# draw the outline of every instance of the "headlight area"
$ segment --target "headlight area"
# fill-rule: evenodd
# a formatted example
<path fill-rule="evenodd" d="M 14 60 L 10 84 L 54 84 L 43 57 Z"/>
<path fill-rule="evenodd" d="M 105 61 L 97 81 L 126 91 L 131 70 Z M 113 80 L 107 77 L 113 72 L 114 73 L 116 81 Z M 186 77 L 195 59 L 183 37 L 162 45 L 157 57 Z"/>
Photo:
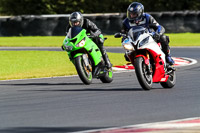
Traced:
<path fill-rule="evenodd" d="M 134 47 L 129 43 L 124 43 L 123 46 L 125 50 L 128 50 L 133 51 L 134 49 Z"/>
<path fill-rule="evenodd" d="M 68 46 L 64 45 L 64 46 L 66 50 L 66 51 L 70 51 L 74 48 L 72 46 Z"/>
<path fill-rule="evenodd" d="M 74 48 L 71 46 L 69 46 L 70 42 L 66 41 L 63 46 L 63 50 L 64 48 L 66 51 L 70 51 Z"/>
<path fill-rule="evenodd" d="M 83 47 L 85 44 L 85 38 L 83 38 L 77 45 L 76 43 L 76 47 Z"/>

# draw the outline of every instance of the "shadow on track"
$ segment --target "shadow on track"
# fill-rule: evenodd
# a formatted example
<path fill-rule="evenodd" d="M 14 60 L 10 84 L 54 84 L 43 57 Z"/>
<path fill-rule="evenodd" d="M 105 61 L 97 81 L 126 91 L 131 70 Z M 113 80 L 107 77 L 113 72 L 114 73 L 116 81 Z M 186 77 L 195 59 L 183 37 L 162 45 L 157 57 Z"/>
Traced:
<path fill-rule="evenodd" d="M 58 85 L 85 85 L 82 83 L 19 83 L 15 84 L 0 84 L 0 85 L 4 85 L 17 86 L 33 86 L 31 85 L 35 86 L 33 85 L 38 86 L 45 86 Z"/>
<path fill-rule="evenodd" d="M 86 92 L 86 91 L 90 92 L 94 91 L 93 92 L 97 91 L 101 92 L 100 91 L 104 92 L 103 91 L 107 92 L 105 91 L 144 91 L 140 88 L 126 88 L 112 89 L 105 89 L 101 88 L 101 89 L 96 88 L 98 89 L 90 88 L 85 88 L 81 89 L 56 89 L 52 90 L 52 89 L 50 90 L 48 89 L 49 90 L 45 89 L 29 90 L 19 90 L 22 91 L 42 91 L 40 92 L 44 91 L 45 93 L 45 91 L 49 92 L 51 91 L 54 92 L 52 91 L 58 92 L 56 91 L 71 92 Z"/>
<path fill-rule="evenodd" d="M 12 127 L 14 128 L 10 128 L 0 129 L 0 132 L 3 133 L 65 133 L 74 132 L 87 130 L 98 129 L 103 128 L 107 128 L 105 127 Z"/>
<path fill-rule="evenodd" d="M 1 85 L 6 86 L 64 86 L 62 87 L 66 86 L 82 86 L 81 90 L 80 87 L 78 88 L 70 89 L 64 88 L 66 89 L 50 89 L 52 88 L 46 89 L 36 89 L 32 90 L 34 89 L 29 90 L 31 89 L 25 90 L 18 90 L 21 91 L 43 91 L 45 92 L 46 91 L 48 92 L 53 91 L 51 92 L 55 91 L 72 92 L 90 91 L 140 91 L 149 92 L 147 91 L 149 90 L 144 90 L 141 88 L 125 88 L 123 87 L 119 88 L 119 86 L 116 88 L 110 88 L 110 86 L 104 86 L 107 88 L 105 89 L 101 87 L 103 86 L 100 86 L 100 88 L 96 86 L 98 84 L 103 84 L 101 83 L 93 83 L 90 85 L 86 85 L 82 83 L 19 83 L 15 84 L 0 84 L 1 87 Z M 158 89 L 167 90 L 169 89 L 166 89 L 158 87 L 159 88 L 152 88 L 152 89 L 148 91 L 154 90 L 160 90 Z M 110 84 L 106 84 L 104 85 L 109 85 Z M 95 88 L 94 86 L 95 85 Z"/>

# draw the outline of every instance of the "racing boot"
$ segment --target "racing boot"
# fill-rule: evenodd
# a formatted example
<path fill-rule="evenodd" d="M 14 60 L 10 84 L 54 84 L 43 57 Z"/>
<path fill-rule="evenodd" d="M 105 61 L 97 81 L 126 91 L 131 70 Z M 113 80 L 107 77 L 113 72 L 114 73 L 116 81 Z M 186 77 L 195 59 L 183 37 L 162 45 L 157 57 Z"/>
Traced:
<path fill-rule="evenodd" d="M 102 56 L 105 62 L 105 64 L 109 70 L 112 66 L 112 65 L 109 59 L 105 49 L 103 45 L 105 39 L 102 34 L 100 34 L 97 40 L 99 41 L 97 41 L 98 43 L 97 44 L 102 54 Z"/>
<path fill-rule="evenodd" d="M 105 65 L 109 68 L 113 67 L 112 66 L 111 62 L 110 61 L 106 52 L 106 50 L 103 50 L 102 55 L 103 58 L 105 62 Z"/>
<path fill-rule="evenodd" d="M 166 54 L 166 62 L 170 65 L 174 65 L 175 63 L 170 54 Z"/>
<path fill-rule="evenodd" d="M 170 52 L 169 41 L 170 43 L 169 37 L 165 35 L 161 35 L 160 37 L 160 41 L 162 46 L 162 51 L 165 53 L 166 57 L 166 62 L 170 65 L 176 64 L 175 63 L 174 61 L 171 57 Z"/>

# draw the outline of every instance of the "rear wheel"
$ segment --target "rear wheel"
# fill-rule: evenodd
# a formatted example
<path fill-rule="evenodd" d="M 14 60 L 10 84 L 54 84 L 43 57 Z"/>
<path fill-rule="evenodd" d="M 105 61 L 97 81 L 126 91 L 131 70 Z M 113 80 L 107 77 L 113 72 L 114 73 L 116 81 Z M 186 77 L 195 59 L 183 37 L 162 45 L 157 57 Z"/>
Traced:
<path fill-rule="evenodd" d="M 175 71 L 172 71 L 169 75 L 169 77 L 167 81 L 168 82 L 160 82 L 161 86 L 164 88 L 170 88 L 174 87 L 174 86 L 176 82 L 176 75 Z"/>
<path fill-rule="evenodd" d="M 106 73 L 105 76 L 101 77 L 100 76 L 100 80 L 104 83 L 111 83 L 113 80 L 113 72 L 111 67 Z"/>
<path fill-rule="evenodd" d="M 152 74 L 149 74 L 148 69 L 147 71 L 148 67 L 145 63 L 144 60 L 144 59 L 143 57 L 137 57 L 135 60 L 134 64 L 135 68 L 136 75 L 138 80 L 140 84 L 144 90 L 150 90 L 152 87 L 153 82 L 152 81 Z"/>
<path fill-rule="evenodd" d="M 75 66 L 78 74 L 83 83 L 88 85 L 92 83 L 92 67 L 91 62 L 88 58 L 89 62 L 89 66 L 86 66 L 82 57 L 83 56 L 79 56 L 75 58 Z"/>

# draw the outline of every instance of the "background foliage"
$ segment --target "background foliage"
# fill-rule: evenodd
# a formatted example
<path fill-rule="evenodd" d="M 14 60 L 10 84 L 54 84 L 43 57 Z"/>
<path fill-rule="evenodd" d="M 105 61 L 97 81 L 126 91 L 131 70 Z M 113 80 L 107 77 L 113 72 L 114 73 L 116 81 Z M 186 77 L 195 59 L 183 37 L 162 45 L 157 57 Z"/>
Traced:
<path fill-rule="evenodd" d="M 0 0 L 0 14 L 3 15 L 25 15 L 30 14 L 34 15 L 47 14 L 68 14 L 74 11 L 80 11 L 83 13 L 103 13 L 122 12 L 126 12 L 126 10 L 128 6 L 133 0 L 94 0 L 43 0 Z M 198 0 L 134 0 L 139 2 L 140 2 L 144 5 L 145 9 L 145 11 L 151 12 L 152 11 L 170 11 L 191 10 L 200 10 L 200 1 Z"/>

